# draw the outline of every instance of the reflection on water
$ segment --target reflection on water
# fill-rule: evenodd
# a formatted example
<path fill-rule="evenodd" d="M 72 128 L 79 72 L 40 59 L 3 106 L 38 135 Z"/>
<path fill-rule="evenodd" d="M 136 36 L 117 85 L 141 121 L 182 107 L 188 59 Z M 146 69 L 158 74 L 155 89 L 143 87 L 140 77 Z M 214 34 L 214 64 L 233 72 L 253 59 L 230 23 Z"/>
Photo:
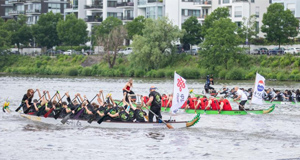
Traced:
<path fill-rule="evenodd" d="M 141 159 L 195 159 L 199 158 L 212 159 L 283 159 L 300 158 L 300 106 L 284 105 L 282 106 L 277 106 L 273 113 L 266 115 L 251 115 L 239 116 L 217 115 L 201 115 L 201 119 L 197 125 L 191 128 L 175 130 L 163 129 L 102 129 L 89 127 L 85 128 L 69 128 L 62 126 L 56 126 L 38 123 L 20 117 L 17 113 L 5 114 L 0 111 L 0 159 L 103 159 L 114 160 L 118 158 Z M 57 89 L 62 93 L 69 91 L 72 96 L 76 93 L 86 94 L 88 98 L 92 99 L 100 89 L 103 89 L 105 94 L 110 92 L 115 99 L 120 99 L 122 95 L 122 90 L 128 78 L 105 78 L 93 77 L 89 78 L 83 77 L 56 77 L 4 76 L 0 76 L 0 83 L 1 90 L 0 95 L 0 104 L 8 97 L 11 104 L 10 108 L 13 110 L 19 105 L 22 97 L 28 88 L 38 88 L 41 90 L 49 90 L 52 95 Z M 134 84 L 133 91 L 137 93 L 146 95 L 149 94 L 149 88 L 152 84 L 159 88 L 159 93 L 171 93 L 173 86 L 173 79 L 134 79 Z M 253 81 L 220 81 L 216 80 L 214 88 L 221 88 L 223 84 L 232 87 L 236 85 L 246 88 L 253 86 Z M 268 82 L 266 86 L 278 89 L 293 88 L 300 88 L 300 84 L 295 82 Z M 203 90 L 204 80 L 188 80 L 187 82 L 190 89 L 194 88 L 194 92 L 198 93 Z M 184 113 L 180 113 L 172 118 L 178 120 L 191 120 L 195 115 L 188 115 Z M 163 117 L 169 119 L 170 115 L 164 112 Z M 266 106 L 255 106 L 255 108 L 265 108 Z"/>

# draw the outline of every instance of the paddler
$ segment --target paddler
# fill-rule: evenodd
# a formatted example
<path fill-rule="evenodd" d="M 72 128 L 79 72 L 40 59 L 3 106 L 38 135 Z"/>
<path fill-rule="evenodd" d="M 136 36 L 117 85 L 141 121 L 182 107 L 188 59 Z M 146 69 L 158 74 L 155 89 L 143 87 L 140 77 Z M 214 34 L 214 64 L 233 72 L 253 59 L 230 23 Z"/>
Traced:
<path fill-rule="evenodd" d="M 157 92 L 156 91 L 157 88 L 153 86 L 150 87 L 149 101 L 145 104 L 148 106 L 152 106 L 150 107 L 151 113 L 149 110 L 149 122 L 153 122 L 153 117 L 154 115 L 152 112 L 154 112 L 159 118 L 162 118 L 161 113 L 161 95 Z M 159 120 L 156 116 L 156 121 L 158 122 Z"/>
<path fill-rule="evenodd" d="M 222 96 L 221 96 L 219 100 L 219 105 L 220 107 L 219 114 L 222 110 L 227 111 L 231 111 L 232 109 L 232 108 L 229 101 Z"/>
<path fill-rule="evenodd" d="M 125 94 L 126 95 L 126 99 L 125 99 L 128 103 L 128 94 L 134 94 L 134 93 L 131 89 L 133 86 L 133 80 L 131 77 L 127 83 L 126 83 L 124 88 L 123 89 L 123 96 Z"/>
<path fill-rule="evenodd" d="M 241 102 L 239 104 L 239 110 L 244 110 L 245 107 L 244 107 L 247 101 L 248 100 L 246 95 L 243 91 L 238 88 L 240 87 L 236 87 L 234 88 L 236 92 L 237 98 L 234 99 L 234 101 L 241 100 Z"/>
<path fill-rule="evenodd" d="M 27 108 L 30 108 L 32 104 L 32 99 L 34 95 L 34 90 L 32 89 L 28 89 L 26 95 L 25 93 L 22 99 L 22 102 L 21 102 L 23 106 L 23 113 L 26 109 L 27 111 Z M 37 91 L 39 91 L 38 88 Z"/>
<path fill-rule="evenodd" d="M 198 100 L 196 106 L 200 106 L 199 107 L 199 109 L 204 110 L 205 110 L 206 105 L 207 107 L 208 101 L 206 96 L 201 97 L 203 98 L 198 98 Z M 196 112 L 197 107 L 195 107 L 195 114 Z"/>
<path fill-rule="evenodd" d="M 214 97 L 210 97 L 208 101 L 208 103 L 205 109 L 205 111 L 208 109 L 215 110 L 219 110 L 220 109 L 218 100 Z"/>

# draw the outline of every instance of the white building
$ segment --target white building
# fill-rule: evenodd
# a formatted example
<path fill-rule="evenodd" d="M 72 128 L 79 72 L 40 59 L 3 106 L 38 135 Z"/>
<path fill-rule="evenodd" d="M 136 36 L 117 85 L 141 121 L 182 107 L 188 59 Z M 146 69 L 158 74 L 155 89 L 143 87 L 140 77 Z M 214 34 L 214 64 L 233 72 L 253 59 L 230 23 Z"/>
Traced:
<path fill-rule="evenodd" d="M 297 19 L 300 19 L 300 0 L 272 0 L 272 3 L 279 3 L 283 5 L 284 7 L 284 9 L 288 9 L 291 10 L 294 15 Z"/>

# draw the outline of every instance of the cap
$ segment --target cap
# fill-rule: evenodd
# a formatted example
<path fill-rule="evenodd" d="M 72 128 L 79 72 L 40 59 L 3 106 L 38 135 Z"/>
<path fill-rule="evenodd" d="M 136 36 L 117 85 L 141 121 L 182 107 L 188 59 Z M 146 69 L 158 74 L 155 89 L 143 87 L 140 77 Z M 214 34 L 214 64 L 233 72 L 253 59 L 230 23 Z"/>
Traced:
<path fill-rule="evenodd" d="M 151 85 L 150 90 L 155 89 L 153 90 L 157 89 L 155 86 L 152 86 Z"/>

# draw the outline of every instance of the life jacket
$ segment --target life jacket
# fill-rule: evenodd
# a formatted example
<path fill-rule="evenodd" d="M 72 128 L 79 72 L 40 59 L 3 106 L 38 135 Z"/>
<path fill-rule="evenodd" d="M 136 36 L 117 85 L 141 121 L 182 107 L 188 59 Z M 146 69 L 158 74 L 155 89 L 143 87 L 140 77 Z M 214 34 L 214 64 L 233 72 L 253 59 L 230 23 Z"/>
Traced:
<path fill-rule="evenodd" d="M 170 108 L 172 105 L 172 100 L 170 100 L 169 106 L 166 106 Z M 167 102 L 168 104 L 168 101 Z"/>
<path fill-rule="evenodd" d="M 208 102 L 207 98 L 200 98 L 201 103 L 200 104 L 202 110 L 204 110 L 208 103 Z"/>
<path fill-rule="evenodd" d="M 145 122 L 144 115 L 145 113 L 146 115 L 146 113 L 139 109 L 136 109 L 135 111 L 135 115 L 136 121 L 141 122 Z"/>
<path fill-rule="evenodd" d="M 195 96 L 194 98 L 190 98 L 188 99 L 189 101 L 189 105 L 190 109 L 195 109 L 195 106 L 197 102 L 197 98 Z"/>
<path fill-rule="evenodd" d="M 167 95 L 163 96 L 161 102 L 162 100 L 161 104 L 162 102 L 162 107 L 166 107 L 168 100 L 167 96 L 165 96 Z"/>
<path fill-rule="evenodd" d="M 223 110 L 228 111 L 232 110 L 232 108 L 228 100 L 226 99 L 224 99 L 221 101 L 219 101 L 219 104 L 221 104 L 221 102 L 225 103 L 223 105 Z"/>
<path fill-rule="evenodd" d="M 185 108 L 187 104 L 187 99 L 181 107 L 181 109 L 185 109 Z"/>
<path fill-rule="evenodd" d="M 213 102 L 211 104 L 212 110 L 219 110 L 220 109 L 218 100 L 215 98 L 209 100 Z"/>
<path fill-rule="evenodd" d="M 149 97 L 147 96 L 143 96 L 143 101 L 145 104 L 149 101 Z M 151 104 L 150 105 L 151 107 Z"/>

